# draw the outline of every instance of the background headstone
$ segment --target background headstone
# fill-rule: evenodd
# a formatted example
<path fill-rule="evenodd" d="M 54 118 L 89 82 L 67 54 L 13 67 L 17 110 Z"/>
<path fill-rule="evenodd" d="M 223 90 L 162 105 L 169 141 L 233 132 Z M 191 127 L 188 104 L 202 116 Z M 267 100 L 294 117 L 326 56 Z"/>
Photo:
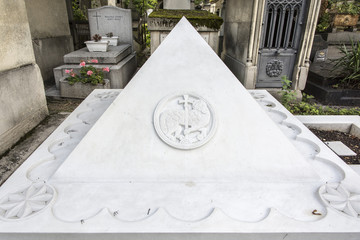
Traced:
<path fill-rule="evenodd" d="M 314 62 L 323 62 L 327 59 L 327 55 L 328 49 L 324 49 L 316 51 L 315 57 L 314 58 Z"/>
<path fill-rule="evenodd" d="M 112 32 L 114 36 L 119 36 L 119 43 L 127 43 L 133 46 L 132 25 L 131 10 L 127 9 L 124 9 L 112 6 L 104 6 L 104 7 L 93 9 L 88 9 L 88 16 L 91 36 L 98 34 L 104 36 L 108 33 Z"/>
<path fill-rule="evenodd" d="M 317 53 L 319 50 L 323 50 L 328 48 L 328 42 L 324 40 L 322 36 L 320 35 L 315 35 L 314 37 L 313 44 L 311 52 L 310 59 L 313 61 L 315 61 L 317 54 Z"/>
<path fill-rule="evenodd" d="M 186 9 L 190 10 L 191 7 L 190 0 L 164 0 L 164 9 Z"/>

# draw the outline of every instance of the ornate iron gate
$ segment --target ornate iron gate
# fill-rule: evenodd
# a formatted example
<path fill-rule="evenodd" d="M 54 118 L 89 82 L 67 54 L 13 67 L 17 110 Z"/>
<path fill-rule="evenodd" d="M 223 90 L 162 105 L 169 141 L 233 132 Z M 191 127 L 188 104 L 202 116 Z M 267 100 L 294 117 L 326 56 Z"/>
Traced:
<path fill-rule="evenodd" d="M 258 77 L 256 87 L 282 87 L 281 77 L 285 75 L 290 79 L 291 79 L 297 52 L 302 33 L 301 28 L 305 10 L 305 0 L 266 0 L 266 9 L 265 9 L 259 53 Z"/>

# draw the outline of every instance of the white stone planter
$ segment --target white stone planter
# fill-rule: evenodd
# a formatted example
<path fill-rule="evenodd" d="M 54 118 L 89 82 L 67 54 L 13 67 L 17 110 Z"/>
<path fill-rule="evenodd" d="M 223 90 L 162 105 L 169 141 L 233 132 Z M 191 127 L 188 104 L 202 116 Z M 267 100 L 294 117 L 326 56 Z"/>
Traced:
<path fill-rule="evenodd" d="M 70 85 L 66 79 L 66 77 L 64 77 L 60 79 L 59 83 L 60 91 L 60 95 L 61 97 L 70 98 L 78 98 L 83 99 L 87 97 L 94 89 L 110 89 L 110 82 L 108 79 L 104 79 L 105 83 L 106 84 L 103 84 L 93 85 L 89 83 L 85 84 L 78 82 L 72 85 Z"/>
<path fill-rule="evenodd" d="M 112 46 L 117 46 L 118 44 L 119 37 L 117 36 L 110 37 L 102 36 L 102 40 L 105 41 L 109 41 L 109 45 Z"/>
<path fill-rule="evenodd" d="M 85 43 L 87 47 L 90 52 L 106 52 L 108 48 L 109 43 L 110 42 L 101 40 L 101 41 L 96 42 L 94 41 L 86 41 Z"/>

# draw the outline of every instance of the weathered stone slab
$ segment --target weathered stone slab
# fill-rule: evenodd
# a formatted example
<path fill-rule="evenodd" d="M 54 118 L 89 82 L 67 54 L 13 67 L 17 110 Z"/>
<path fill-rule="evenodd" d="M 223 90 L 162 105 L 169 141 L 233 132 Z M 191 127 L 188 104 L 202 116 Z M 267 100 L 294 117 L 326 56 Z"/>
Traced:
<path fill-rule="evenodd" d="M 135 54 L 131 54 L 117 64 L 93 64 L 91 65 L 98 69 L 101 69 L 105 67 L 109 67 L 110 72 L 104 72 L 104 77 L 110 79 L 110 84 L 112 89 L 121 89 L 125 87 L 135 73 L 137 65 L 136 62 L 136 58 Z M 78 64 L 67 64 L 54 68 L 54 74 L 56 86 L 59 90 L 59 81 L 62 77 L 66 76 L 65 71 L 67 69 L 73 69 L 77 74 L 80 70 L 81 66 Z"/>
<path fill-rule="evenodd" d="M 327 38 L 327 42 L 330 44 L 336 44 L 334 45 L 342 44 L 346 44 L 350 45 L 352 40 L 353 42 L 360 41 L 360 34 L 357 32 L 350 32 L 344 31 L 342 32 L 332 33 L 328 33 Z"/>
<path fill-rule="evenodd" d="M 132 31 L 132 25 L 131 10 L 127 9 L 124 9 L 112 6 L 104 6 L 99 8 L 93 9 L 88 9 L 88 16 L 91 36 L 98 34 L 104 36 L 108 33 L 112 32 L 114 36 L 119 36 L 119 43 L 126 43 L 132 45 L 133 38 Z"/>
<path fill-rule="evenodd" d="M 93 90 L 98 89 L 110 89 L 110 82 L 108 79 L 104 79 L 105 83 L 106 84 L 91 85 L 93 84 L 84 84 L 80 82 L 75 83 L 71 85 L 64 79 L 66 78 L 62 78 L 61 80 L 60 78 L 60 96 L 66 98 L 76 98 L 83 99 L 87 97 Z"/>
<path fill-rule="evenodd" d="M 36 65 L 28 65 L 23 67 L 17 68 L 7 71 L 0 72 L 0 87 L 1 91 L 0 96 L 0 155 L 6 151 L 29 131 L 37 125 L 48 115 L 48 111 L 44 91 L 44 87 L 39 67 Z"/>
<path fill-rule="evenodd" d="M 107 52 L 89 52 L 87 48 L 86 47 L 70 53 L 64 55 L 64 63 L 67 64 L 72 64 L 70 63 L 78 64 L 82 61 L 89 61 L 92 59 L 97 59 L 99 64 L 116 64 L 118 63 L 132 53 L 131 45 L 129 44 L 122 44 L 118 46 L 109 46 Z"/>
<path fill-rule="evenodd" d="M 340 141 L 327 141 L 329 142 L 325 142 L 337 155 L 342 156 L 355 156 L 358 155 L 354 152 L 343 143 Z"/>

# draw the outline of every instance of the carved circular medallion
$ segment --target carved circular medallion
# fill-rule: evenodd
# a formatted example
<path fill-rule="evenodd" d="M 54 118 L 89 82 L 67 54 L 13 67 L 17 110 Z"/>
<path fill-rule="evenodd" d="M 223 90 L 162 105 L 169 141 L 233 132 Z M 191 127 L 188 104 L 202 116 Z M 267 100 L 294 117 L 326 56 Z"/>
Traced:
<path fill-rule="evenodd" d="M 266 74 L 270 77 L 277 77 L 282 73 L 283 69 L 283 65 L 284 65 L 282 61 L 275 59 L 274 59 L 270 61 L 266 64 Z"/>
<path fill-rule="evenodd" d="M 215 115 L 212 107 L 206 100 L 199 96 L 192 94 L 185 93 L 183 94 L 176 94 L 161 100 L 157 106 L 154 113 L 154 123 L 155 129 L 160 138 L 166 143 L 171 146 L 180 149 L 193 149 L 201 146 L 208 142 L 214 135 L 216 127 Z"/>

